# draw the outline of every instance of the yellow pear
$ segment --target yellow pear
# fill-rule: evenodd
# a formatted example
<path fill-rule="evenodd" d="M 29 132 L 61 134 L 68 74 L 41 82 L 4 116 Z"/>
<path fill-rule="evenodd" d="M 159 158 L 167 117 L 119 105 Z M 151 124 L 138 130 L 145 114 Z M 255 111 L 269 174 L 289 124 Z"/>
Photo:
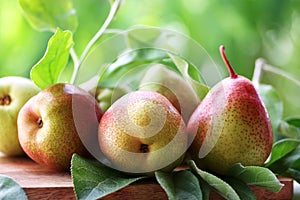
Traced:
<path fill-rule="evenodd" d="M 111 163 L 111 167 L 121 171 L 129 173 L 150 174 L 158 170 L 171 170 L 181 163 L 187 149 L 187 135 L 185 131 L 185 124 L 180 114 L 168 100 L 162 95 L 156 92 L 148 91 L 134 91 L 123 96 L 114 103 L 103 115 L 100 122 L 98 136 L 100 148 L 106 157 Z"/>
<path fill-rule="evenodd" d="M 0 78 L 0 152 L 1 152 L 8 156 L 16 156 L 24 154 L 24 153 L 19 143 L 18 137 L 17 120 L 18 115 L 20 110 L 27 101 L 33 96 L 37 94 L 40 90 L 31 80 L 26 78 L 13 76 L 6 77 Z"/>

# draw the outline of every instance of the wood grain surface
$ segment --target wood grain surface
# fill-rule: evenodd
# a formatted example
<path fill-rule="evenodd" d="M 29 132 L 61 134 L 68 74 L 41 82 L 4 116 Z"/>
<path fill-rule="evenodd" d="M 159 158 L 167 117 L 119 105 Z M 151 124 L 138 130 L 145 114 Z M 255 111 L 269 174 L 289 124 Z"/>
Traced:
<path fill-rule="evenodd" d="M 57 172 L 44 168 L 25 157 L 17 157 L 9 158 L 0 155 L 0 174 L 8 176 L 14 179 L 24 190 L 30 200 L 58 199 L 62 200 L 75 199 L 71 177 L 69 173 L 63 173 Z M 153 181 L 149 181 L 147 182 L 133 184 L 122 189 L 102 199 L 105 200 L 166 200 L 167 196 L 161 187 Z M 258 200 L 288 200 L 292 199 L 293 193 L 293 180 L 286 178 L 280 178 L 280 181 L 285 185 L 279 193 L 273 193 L 263 189 L 255 187 L 251 188 L 254 192 Z M 222 200 L 223 198 L 213 191 L 210 196 L 210 200 Z"/>

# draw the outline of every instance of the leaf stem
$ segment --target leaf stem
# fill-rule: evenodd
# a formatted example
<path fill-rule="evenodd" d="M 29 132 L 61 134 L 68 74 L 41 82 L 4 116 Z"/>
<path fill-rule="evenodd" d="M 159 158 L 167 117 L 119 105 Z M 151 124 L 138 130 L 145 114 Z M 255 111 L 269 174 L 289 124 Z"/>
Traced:
<path fill-rule="evenodd" d="M 70 54 L 72 58 L 74 65 L 74 66 L 78 66 L 78 62 L 79 62 L 77 55 L 74 48 L 72 47 L 70 50 Z"/>
<path fill-rule="evenodd" d="M 265 61 L 264 60 L 260 58 L 261 59 L 256 60 L 255 65 L 254 71 L 252 79 L 252 82 L 256 89 L 258 89 L 260 80 L 261 78 L 262 69 L 265 64 Z"/>
<path fill-rule="evenodd" d="M 75 62 L 74 60 L 74 71 L 72 75 L 71 82 L 71 84 L 74 84 L 78 74 L 78 72 L 83 61 L 89 52 L 92 47 L 97 41 L 105 32 L 105 31 L 109 25 L 112 21 L 117 12 L 119 7 L 122 2 L 122 0 L 115 0 L 111 5 L 110 11 L 105 21 L 93 38 L 90 41 L 84 50 L 79 60 Z M 71 50 L 71 55 L 73 59 L 72 52 Z"/>
<path fill-rule="evenodd" d="M 104 33 L 107 34 L 119 34 L 125 31 L 121 29 L 107 29 L 107 31 L 106 29 Z"/>

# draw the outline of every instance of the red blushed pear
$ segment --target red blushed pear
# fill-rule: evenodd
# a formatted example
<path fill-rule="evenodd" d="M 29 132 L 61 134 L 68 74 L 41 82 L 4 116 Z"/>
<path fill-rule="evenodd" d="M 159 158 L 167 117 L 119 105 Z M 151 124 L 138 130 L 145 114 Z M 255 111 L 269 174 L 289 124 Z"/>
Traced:
<path fill-rule="evenodd" d="M 192 115 L 188 124 L 188 132 L 190 137 L 193 141 L 190 147 L 189 152 L 198 165 L 203 167 L 211 171 L 221 174 L 226 174 L 229 168 L 236 163 L 240 163 L 245 166 L 259 166 L 263 164 L 271 152 L 273 139 L 271 126 L 268 114 L 263 103 L 251 81 L 244 77 L 236 74 L 226 58 L 223 45 L 219 50 L 231 76 L 226 78 L 213 87 Z"/>
<path fill-rule="evenodd" d="M 89 156 L 88 148 L 96 148 L 97 138 L 98 126 L 102 113 L 94 97 L 87 92 L 74 85 L 68 84 L 56 84 L 44 90 L 29 100 L 21 109 L 18 118 L 19 140 L 22 148 L 28 156 L 38 163 L 52 169 L 62 171 L 69 169 L 73 152 L 83 156 Z"/>

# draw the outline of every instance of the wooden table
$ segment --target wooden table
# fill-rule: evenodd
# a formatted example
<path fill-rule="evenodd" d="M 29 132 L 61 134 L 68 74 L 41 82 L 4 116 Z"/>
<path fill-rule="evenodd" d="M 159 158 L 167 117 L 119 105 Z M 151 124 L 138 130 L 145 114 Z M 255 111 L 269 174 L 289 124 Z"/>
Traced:
<path fill-rule="evenodd" d="M 0 174 L 8 176 L 14 179 L 24 190 L 30 200 L 57 199 L 76 199 L 73 190 L 73 186 L 70 174 L 68 173 L 60 173 L 43 168 L 28 158 L 24 157 L 19 157 L 11 158 L 0 156 Z M 133 184 L 104 198 L 106 200 L 124 200 L 128 199 L 133 200 L 140 200 L 144 199 L 151 200 L 166 200 L 167 198 L 166 194 L 160 186 L 154 182 L 148 182 L 141 184 Z M 279 180 L 286 185 L 284 187 L 280 192 L 276 194 L 257 187 L 252 188 L 259 200 L 285 200 L 292 199 L 293 193 L 293 183 L 292 179 L 282 178 Z M 212 193 L 211 198 L 213 200 L 221 200 L 222 198 L 215 193 Z"/>
<path fill-rule="evenodd" d="M 30 199 L 47 199 L 47 197 L 52 197 L 49 199 L 61 199 L 62 197 L 65 199 L 75 199 L 71 177 L 69 173 L 59 173 L 43 168 L 39 165 L 32 161 L 28 158 L 24 157 L 12 157 L 14 158 L 2 157 L 0 155 L 0 174 L 8 176 L 14 179 L 23 188 Z"/>

